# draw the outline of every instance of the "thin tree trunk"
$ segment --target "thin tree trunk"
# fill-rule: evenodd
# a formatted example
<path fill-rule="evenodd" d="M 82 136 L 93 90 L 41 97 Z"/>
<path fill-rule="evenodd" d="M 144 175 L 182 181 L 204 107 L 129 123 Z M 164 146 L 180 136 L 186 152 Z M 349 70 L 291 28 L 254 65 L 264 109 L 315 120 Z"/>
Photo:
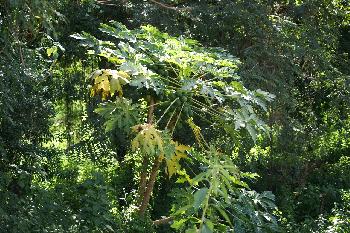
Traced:
<path fill-rule="evenodd" d="M 141 174 L 139 187 L 138 192 L 139 195 L 137 204 L 140 205 L 141 205 L 142 200 L 145 194 L 147 182 L 147 173 L 148 159 L 145 157 L 143 161 L 142 167 L 141 170 Z"/>
<path fill-rule="evenodd" d="M 147 190 L 146 189 L 149 185 L 147 181 L 147 169 L 149 161 L 147 157 L 144 157 L 141 170 L 141 174 L 139 188 L 138 192 L 139 194 L 139 198 L 138 203 L 140 206 L 140 210 L 146 195 Z M 152 124 L 153 123 L 153 119 L 154 107 L 155 102 L 153 97 L 150 97 L 149 106 L 147 117 L 147 122 L 148 124 Z M 148 204 L 149 203 L 146 203 L 146 208 Z M 150 174 L 150 178 L 152 175 L 153 174 Z M 143 212 L 145 211 L 144 209 Z"/>
<path fill-rule="evenodd" d="M 146 186 L 146 189 L 144 193 L 143 199 L 139 208 L 139 213 L 141 216 L 144 215 L 150 200 L 150 198 L 152 194 L 154 186 L 161 162 L 159 158 L 157 157 L 154 162 L 152 168 L 148 182 Z M 174 116 L 169 122 L 168 121 L 167 128 L 171 130 L 175 127 L 176 121 L 176 120 L 178 116 Z M 153 114 L 154 109 L 150 110 Z"/>
<path fill-rule="evenodd" d="M 149 108 L 147 116 L 147 122 L 148 124 L 152 124 L 153 122 L 153 116 L 154 110 L 155 106 L 154 108 L 155 103 L 154 99 L 152 96 L 150 97 Z"/>
<path fill-rule="evenodd" d="M 158 157 L 157 157 L 154 162 L 147 185 L 146 190 L 144 194 L 142 202 L 139 208 L 139 212 L 141 216 L 144 215 L 145 212 L 149 203 L 150 199 L 154 186 L 158 172 L 160 165 L 160 161 Z"/>

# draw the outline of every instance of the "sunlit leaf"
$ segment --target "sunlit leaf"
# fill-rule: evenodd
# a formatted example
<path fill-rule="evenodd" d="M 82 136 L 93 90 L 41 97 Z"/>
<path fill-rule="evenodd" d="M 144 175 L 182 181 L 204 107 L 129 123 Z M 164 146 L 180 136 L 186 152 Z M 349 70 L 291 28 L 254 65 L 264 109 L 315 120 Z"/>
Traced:
<path fill-rule="evenodd" d="M 161 135 L 161 131 L 157 130 L 154 126 L 155 125 L 147 124 L 143 124 L 141 125 L 137 125 L 132 127 L 132 130 L 137 133 L 136 137 L 131 141 L 132 149 L 133 151 L 137 151 L 139 149 L 145 154 L 150 156 L 154 155 L 158 155 L 164 154 L 164 146 L 163 141 Z"/>

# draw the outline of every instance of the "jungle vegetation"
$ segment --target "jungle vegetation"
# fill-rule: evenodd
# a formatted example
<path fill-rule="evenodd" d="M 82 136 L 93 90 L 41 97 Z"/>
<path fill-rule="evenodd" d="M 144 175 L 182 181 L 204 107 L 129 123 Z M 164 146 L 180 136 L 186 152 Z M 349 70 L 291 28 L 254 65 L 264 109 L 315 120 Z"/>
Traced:
<path fill-rule="evenodd" d="M 0 0 L 0 233 L 73 232 L 163 233 L 168 232 L 203 233 L 225 232 L 250 233 L 291 232 L 350 233 L 350 3 L 346 0 L 71 0 Z"/>

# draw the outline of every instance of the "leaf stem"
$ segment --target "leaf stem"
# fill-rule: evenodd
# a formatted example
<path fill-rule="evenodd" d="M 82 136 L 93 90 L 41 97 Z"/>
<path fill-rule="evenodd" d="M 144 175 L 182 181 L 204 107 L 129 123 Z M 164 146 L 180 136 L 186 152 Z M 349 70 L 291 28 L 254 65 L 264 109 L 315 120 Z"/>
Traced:
<path fill-rule="evenodd" d="M 199 232 L 201 232 L 201 228 L 203 227 L 203 224 L 205 220 L 206 213 L 208 209 L 209 205 L 209 200 L 212 188 L 212 186 L 211 184 L 208 190 L 206 199 L 204 208 L 202 214 L 201 221 L 199 229 Z"/>

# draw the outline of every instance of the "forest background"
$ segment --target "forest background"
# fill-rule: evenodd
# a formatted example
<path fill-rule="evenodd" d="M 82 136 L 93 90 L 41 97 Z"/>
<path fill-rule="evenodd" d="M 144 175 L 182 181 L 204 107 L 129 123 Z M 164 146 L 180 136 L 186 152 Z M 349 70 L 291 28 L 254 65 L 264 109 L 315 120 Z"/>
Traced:
<path fill-rule="evenodd" d="M 146 0 L 0 0 L 0 232 L 229 232 L 350 232 L 350 3 L 345 0 L 254 0 Z M 256 115 L 266 123 L 257 132 L 244 123 L 245 127 L 221 130 L 217 128 L 222 122 L 206 112 L 211 110 L 211 115 L 219 114 L 220 109 L 197 106 L 198 117 L 189 107 L 182 118 L 182 108 L 190 97 L 166 90 L 161 98 L 154 86 L 148 87 L 143 81 L 137 92 L 124 89 L 125 95 L 137 102 L 142 115 L 135 122 L 152 124 L 152 120 L 148 119 L 150 106 L 161 100 L 171 100 L 170 111 L 165 107 L 154 113 L 155 121 L 171 113 L 172 104 L 178 105 L 173 112 L 180 117 L 168 116 L 174 140 L 181 142 L 177 152 L 182 150 L 181 161 L 174 161 L 175 171 L 161 167 L 155 177 L 152 198 L 145 203 L 144 215 L 136 211 L 139 207 L 135 201 L 141 195 L 138 191 L 142 182 L 142 165 L 136 151 L 132 152 L 130 135 L 122 134 L 119 127 L 105 125 L 108 120 L 103 113 L 103 105 L 121 99 L 121 86 L 116 89 L 118 96 L 98 85 L 95 77 L 115 67 L 111 58 L 87 51 L 87 47 L 106 49 L 111 31 L 111 21 L 119 22 L 117 40 L 138 38 L 137 29 L 149 24 L 154 37 L 172 37 L 176 42 L 188 37 L 189 52 L 198 53 L 219 47 L 234 56 L 235 75 L 241 78 L 230 85 L 240 93 L 255 89 L 269 101 L 259 105 L 266 111 L 256 111 Z M 237 177 L 231 179 L 235 184 L 226 194 L 221 184 L 211 193 L 215 180 L 197 176 L 213 168 L 213 153 L 228 155 L 223 160 L 239 170 Z M 162 76 L 180 76 L 177 72 L 172 73 L 169 64 L 160 62 L 158 67 L 145 66 Z M 218 210 L 210 209 L 216 202 L 224 207 Z M 191 96 L 194 103 L 208 98 Z M 183 208 L 187 200 L 194 209 Z M 210 141 L 205 153 L 200 147 Z M 95 85 L 96 94 L 90 95 L 91 87 Z M 118 73 L 117 81 L 123 80 L 123 73 Z M 147 130 L 142 124 L 135 132 Z M 202 47 L 197 49 L 194 40 L 198 40 Z M 157 47 L 154 56 L 164 52 Z M 90 76 L 95 70 L 100 70 L 100 74 Z M 188 75 L 196 74 L 192 67 Z M 202 186 L 193 183 L 197 179 Z M 193 122 L 186 119 L 192 115 Z M 216 161 L 218 167 L 223 161 Z"/>

